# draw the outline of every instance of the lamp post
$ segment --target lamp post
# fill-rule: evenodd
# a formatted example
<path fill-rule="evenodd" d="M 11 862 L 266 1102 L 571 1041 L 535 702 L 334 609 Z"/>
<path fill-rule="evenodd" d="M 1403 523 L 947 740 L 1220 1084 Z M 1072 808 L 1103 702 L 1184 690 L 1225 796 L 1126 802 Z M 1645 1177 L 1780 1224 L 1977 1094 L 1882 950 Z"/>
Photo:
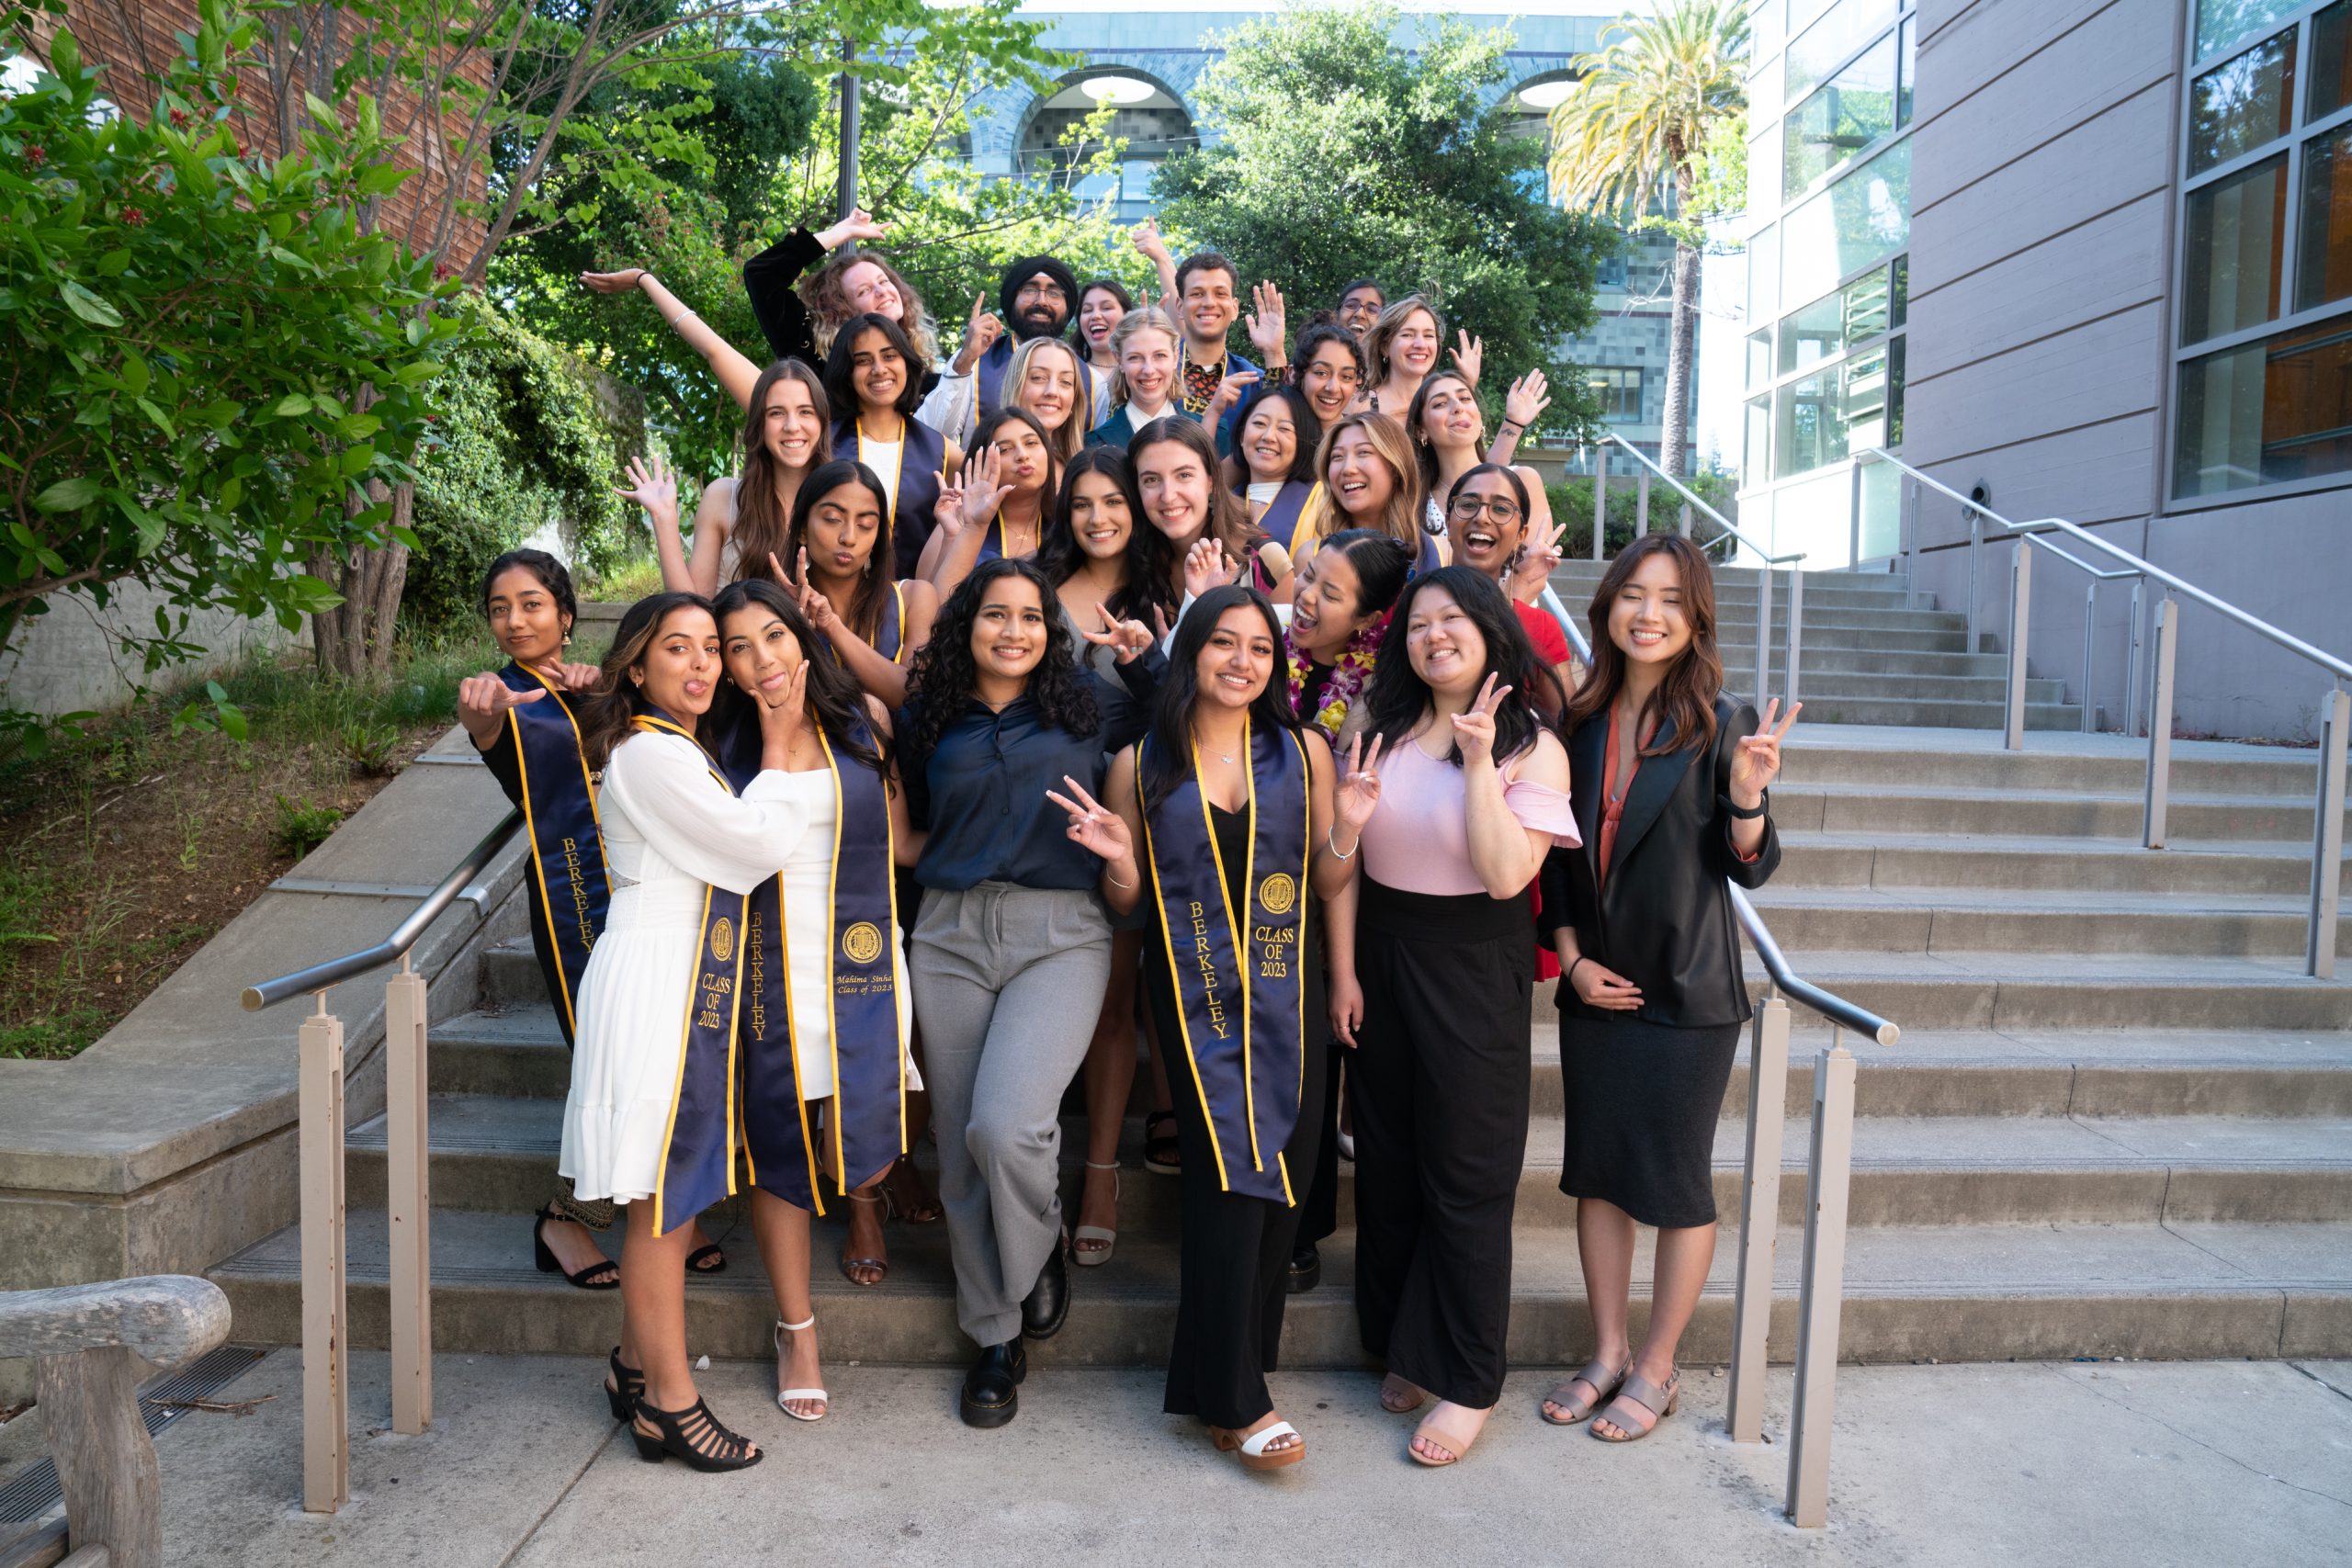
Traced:
<path fill-rule="evenodd" d="M 845 37 L 842 44 L 841 56 L 844 68 L 841 75 L 841 109 L 840 158 L 837 197 L 837 220 L 845 220 L 857 206 L 859 114 L 859 79 L 850 68 L 854 62 L 854 45 Z M 842 248 L 854 251 L 856 243 L 853 241 Z"/>

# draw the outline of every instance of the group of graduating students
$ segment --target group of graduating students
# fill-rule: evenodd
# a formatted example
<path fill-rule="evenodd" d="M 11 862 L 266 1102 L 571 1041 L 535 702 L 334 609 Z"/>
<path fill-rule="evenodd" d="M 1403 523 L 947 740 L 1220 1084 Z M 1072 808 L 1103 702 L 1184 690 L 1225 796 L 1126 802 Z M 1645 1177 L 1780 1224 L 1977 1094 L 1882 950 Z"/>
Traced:
<path fill-rule="evenodd" d="M 1354 1159 L 1357 1318 L 1388 1410 L 1422 1413 L 1406 1451 L 1431 1467 L 1464 1457 L 1500 1397 L 1514 1213 L 1527 1137 L 1532 987 L 1558 971 L 1571 1193 L 1598 1337 L 1594 1362 L 1541 1406 L 1613 1442 L 1642 1438 L 1677 1404 L 1673 1356 L 1713 1256 L 1710 1146 L 1747 1001 L 1724 880 L 1759 885 L 1779 857 L 1766 799 L 1787 727 L 1724 693 L 1708 564 L 1685 540 L 1648 537 L 1617 558 L 1592 602 L 1589 671 L 1533 602 L 1557 553 L 1538 484 L 1508 450 L 1544 406 L 1539 376 L 1513 385 L 1500 439 L 1485 441 L 1472 339 L 1440 370 L 1437 308 L 1361 283 L 1290 344 L 1277 289 L 1252 290 L 1254 365 L 1225 350 L 1241 279 L 1221 255 L 1172 263 L 1147 227 L 1168 309 L 1040 257 L 1008 269 L 996 317 L 979 303 L 951 361 L 912 288 L 874 251 L 825 254 L 883 231 L 860 214 L 820 234 L 796 231 L 745 268 L 774 360 L 754 367 L 640 272 L 591 276 L 592 288 L 646 292 L 746 409 L 741 471 L 704 489 L 687 537 L 673 479 L 657 460 L 632 464 L 623 491 L 652 515 L 667 587 L 628 609 L 600 666 L 567 662 L 574 594 L 560 562 L 526 549 L 491 568 L 482 604 L 510 664 L 463 684 L 459 716 L 528 825 L 534 944 L 573 1056 L 559 1175 L 533 1232 L 540 1267 L 623 1299 L 604 1393 L 643 1456 L 730 1471 L 762 1457 L 697 1394 L 685 1351 L 684 1275 L 727 1266 L 695 1216 L 742 1189 L 776 1301 L 777 1403 L 802 1422 L 825 1416 L 810 1288 L 810 1216 L 850 1200 L 842 1272 L 862 1285 L 884 1276 L 883 1217 L 946 1221 L 961 1326 L 978 1351 L 960 1391 L 962 1419 L 988 1428 L 1014 1418 L 1030 1340 L 1060 1329 L 1078 1265 L 1110 1259 L 1139 1016 L 1156 1046 L 1146 1162 L 1182 1179 L 1182 1286 L 1164 1401 L 1252 1470 L 1296 1464 L 1306 1446 L 1269 1393 L 1287 1294 L 1318 1282 L 1318 1243 L 1336 1230 L 1343 1094 Z M 1060 1202 L 1059 1111 L 1081 1075 L 1088 1111 L 1085 1194 L 1073 1235 Z M 1634 1346 L 1627 1314 L 1635 1224 L 1662 1227 L 1647 1337 Z M 909 1156 L 927 1124 L 938 1150 L 935 1200 Z M 619 1211 L 627 1232 L 617 1265 L 594 1238 Z"/>

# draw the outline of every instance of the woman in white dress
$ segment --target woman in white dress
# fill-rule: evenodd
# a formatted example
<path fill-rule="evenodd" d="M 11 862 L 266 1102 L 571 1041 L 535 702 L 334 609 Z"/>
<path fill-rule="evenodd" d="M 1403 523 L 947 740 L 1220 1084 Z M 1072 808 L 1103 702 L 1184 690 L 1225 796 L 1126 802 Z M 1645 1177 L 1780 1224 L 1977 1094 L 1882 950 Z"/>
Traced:
<path fill-rule="evenodd" d="M 911 864 L 919 849 L 889 759 L 888 716 L 839 660 L 808 658 L 821 637 L 783 588 L 750 578 L 725 590 L 716 604 L 727 679 L 750 700 L 722 697 L 720 769 L 745 788 L 759 775 L 762 721 L 747 709 L 792 705 L 803 712 L 782 772 L 783 795 L 798 812 L 798 831 L 775 877 L 751 895 L 735 1034 L 740 1061 L 739 1126 L 752 1179 L 753 1227 L 775 1292 L 778 1404 L 796 1420 L 821 1420 L 829 1406 L 820 1382 L 810 1293 L 810 1213 L 824 1212 L 820 1168 L 837 1191 L 876 1204 L 871 1188 L 908 1148 L 908 1093 L 922 1089 L 908 1055 L 910 1016 L 892 874 L 893 863 Z M 781 953 L 771 933 L 781 919 Z"/>
<path fill-rule="evenodd" d="M 641 600 L 624 615 L 581 728 L 583 755 L 603 774 L 598 805 L 613 891 L 606 921 L 581 980 L 572 1080 L 564 1112 L 560 1168 L 582 1199 L 608 1198 L 626 1207 L 622 1342 L 613 1354 L 608 1396 L 648 1461 L 673 1452 L 699 1470 L 736 1470 L 758 1461 L 760 1449 L 719 1425 L 695 1391 L 685 1353 L 684 1275 L 694 1215 L 731 1181 L 732 1132 L 722 1111 L 717 1147 L 699 1147 L 690 1135 L 708 1104 L 726 1105 L 731 1080 L 732 1017 L 744 896 L 787 863 L 807 819 L 785 770 L 808 725 L 802 704 L 755 705 L 759 771 L 739 794 L 723 782 L 696 736 L 722 676 L 718 628 L 707 600 L 674 591 Z"/>

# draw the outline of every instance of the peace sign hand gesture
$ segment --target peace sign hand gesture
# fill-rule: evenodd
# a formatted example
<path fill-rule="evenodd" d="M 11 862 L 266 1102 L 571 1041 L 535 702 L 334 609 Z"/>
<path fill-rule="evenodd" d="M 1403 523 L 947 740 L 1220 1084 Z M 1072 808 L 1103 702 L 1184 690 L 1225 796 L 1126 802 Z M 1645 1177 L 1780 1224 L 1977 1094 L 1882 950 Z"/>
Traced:
<path fill-rule="evenodd" d="M 1378 764 L 1385 738 L 1375 737 L 1367 754 L 1361 732 L 1351 740 L 1345 775 L 1335 786 L 1332 797 L 1336 820 L 1358 838 L 1380 802 L 1381 789 Z"/>
<path fill-rule="evenodd" d="M 1494 713 L 1514 688 L 1509 686 L 1496 687 L 1497 674 L 1490 673 L 1482 686 L 1478 697 L 1465 713 L 1453 716 L 1452 723 L 1455 742 L 1462 753 L 1464 766 L 1490 763 L 1496 733 Z"/>
<path fill-rule="evenodd" d="M 1068 774 L 1062 778 L 1071 795 L 1047 789 L 1047 798 L 1069 814 L 1069 838 L 1091 853 L 1115 866 L 1133 855 L 1132 839 L 1125 823 L 1116 814 L 1105 808 Z"/>
<path fill-rule="evenodd" d="M 460 683 L 457 696 L 457 707 L 461 719 L 469 717 L 487 728 L 494 722 L 503 722 L 505 713 L 512 708 L 541 700 L 547 694 L 544 687 L 534 686 L 519 692 L 511 688 L 494 673 L 480 673 L 464 679 Z"/>
<path fill-rule="evenodd" d="M 1475 389 L 1478 383 L 1483 364 L 1483 340 L 1465 331 L 1457 332 L 1458 346 L 1451 351 L 1456 367 L 1465 379 Z"/>
<path fill-rule="evenodd" d="M 1740 740 L 1732 763 L 1728 790 L 1734 807 L 1747 811 L 1761 803 L 1766 789 L 1776 780 L 1781 767 L 1781 744 L 1801 712 L 1803 703 L 1794 704 L 1776 727 L 1774 720 L 1781 703 L 1777 697 L 1767 704 L 1757 734 Z"/>
<path fill-rule="evenodd" d="M 1080 635 L 1092 644 L 1112 649 L 1119 664 L 1126 664 L 1153 644 L 1151 629 L 1137 620 L 1120 621 L 1114 618 L 1104 604 L 1097 603 L 1096 609 L 1105 629 L 1100 632 L 1086 631 L 1081 626 Z"/>
<path fill-rule="evenodd" d="M 828 596 L 817 588 L 810 578 L 806 547 L 797 555 L 799 578 L 797 582 L 785 570 L 777 557 L 772 551 L 768 557 L 775 578 L 786 591 L 808 620 L 812 630 L 820 635 L 831 637 L 841 624 Z"/>
<path fill-rule="evenodd" d="M 1560 544 L 1565 533 L 1566 524 L 1553 523 L 1539 525 L 1539 532 L 1526 538 L 1507 588 L 1512 599 L 1530 604 L 1539 603 L 1544 586 L 1564 558 Z"/>
<path fill-rule="evenodd" d="M 1260 351 L 1261 363 L 1272 365 L 1283 358 L 1286 339 L 1286 316 L 1284 301 L 1278 287 L 1271 282 L 1261 282 L 1252 288 L 1253 310 L 1246 318 L 1247 334 L 1253 346 Z"/>
<path fill-rule="evenodd" d="M 1539 369 L 1530 371 L 1514 382 L 1506 393 L 1503 413 L 1507 422 L 1518 427 L 1522 434 L 1532 434 L 1536 421 L 1550 403 L 1547 380 L 1543 372 Z"/>

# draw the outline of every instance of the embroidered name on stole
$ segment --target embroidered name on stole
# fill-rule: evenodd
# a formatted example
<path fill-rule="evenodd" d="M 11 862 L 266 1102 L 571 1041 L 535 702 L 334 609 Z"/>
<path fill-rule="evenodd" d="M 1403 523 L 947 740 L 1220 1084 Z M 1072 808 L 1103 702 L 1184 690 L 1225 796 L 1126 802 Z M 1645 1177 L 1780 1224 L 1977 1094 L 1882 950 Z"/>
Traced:
<path fill-rule="evenodd" d="M 835 821 L 829 903 L 831 916 L 823 944 L 834 1095 L 829 1125 L 833 1166 L 843 1191 L 881 1170 L 906 1150 L 904 1047 L 899 1014 L 899 950 L 889 935 L 897 929 L 892 833 L 885 782 L 876 770 L 841 758 L 820 733 L 834 789 Z M 800 1084 L 792 1003 L 792 963 L 780 875 L 767 879 L 751 895 L 746 916 L 744 1004 L 739 1021 L 741 1071 L 740 1131 L 752 1183 L 797 1206 L 823 1214 L 816 1147 Z"/>
<path fill-rule="evenodd" d="M 655 1234 L 667 1234 L 735 1190 L 736 1015 L 740 1001 L 745 898 L 708 885 L 705 887 L 694 978 L 686 998 L 678 1072 L 654 1196 Z M 632 723 L 639 731 L 673 733 L 693 741 L 693 734 L 662 715 L 639 715 Z M 724 776 L 713 767 L 711 777 L 733 794 Z"/>
<path fill-rule="evenodd" d="M 1295 1202 L 1283 1153 L 1300 1115 L 1306 1043 L 1303 947 L 1308 844 L 1308 774 L 1302 740 L 1285 730 L 1261 736 L 1244 730 L 1251 768 L 1248 858 L 1242 873 L 1249 908 L 1233 909 L 1207 800 L 1199 788 L 1197 746 L 1192 773 L 1155 808 L 1143 807 L 1147 855 L 1174 982 L 1184 1055 L 1207 1122 L 1222 1189 L 1285 1204 Z M 1137 767 L 1139 807 L 1145 768 Z"/>
<path fill-rule="evenodd" d="M 559 994 L 554 999 L 569 1030 L 575 1030 L 579 985 L 596 935 L 604 927 L 611 892 L 593 787 L 575 719 L 562 694 L 542 675 L 510 661 L 498 676 L 512 692 L 545 691 L 539 701 L 508 709 L 507 719 L 516 750 L 533 875 L 541 897 L 558 962 Z"/>

